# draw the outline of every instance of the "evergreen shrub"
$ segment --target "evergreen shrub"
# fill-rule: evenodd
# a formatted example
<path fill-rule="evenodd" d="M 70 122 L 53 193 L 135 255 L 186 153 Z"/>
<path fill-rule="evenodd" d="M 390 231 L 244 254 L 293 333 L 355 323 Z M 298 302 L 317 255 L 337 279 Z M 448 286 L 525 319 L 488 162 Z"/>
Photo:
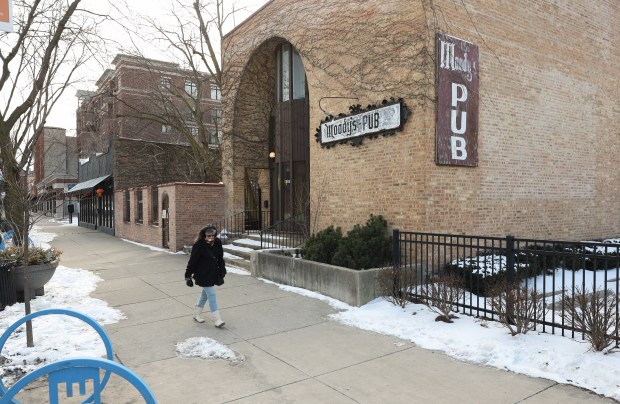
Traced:
<path fill-rule="evenodd" d="M 367 269 L 387 266 L 391 264 L 392 256 L 392 237 L 388 235 L 387 222 L 381 215 L 377 216 L 371 215 L 365 226 L 355 225 L 353 229 L 347 232 L 347 236 L 343 238 L 341 229 L 331 226 L 310 237 L 302 251 L 304 259 L 340 266 L 355 269 Z"/>

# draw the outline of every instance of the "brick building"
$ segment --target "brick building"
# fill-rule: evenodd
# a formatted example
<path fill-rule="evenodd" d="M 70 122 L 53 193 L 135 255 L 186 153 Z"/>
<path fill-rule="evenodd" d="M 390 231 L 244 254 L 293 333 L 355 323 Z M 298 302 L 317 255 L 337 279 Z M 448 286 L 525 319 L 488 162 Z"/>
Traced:
<path fill-rule="evenodd" d="M 78 180 L 77 138 L 66 136 L 66 129 L 51 127 L 44 127 L 34 147 L 33 182 L 35 209 L 53 216 L 64 217 L 68 214 L 67 207 L 71 203 L 70 199 L 65 200 L 65 194 Z"/>
<path fill-rule="evenodd" d="M 331 224 L 348 229 L 367 220 L 370 214 L 382 214 L 391 226 L 402 230 L 578 240 L 620 236 L 620 174 L 614 157 L 620 150 L 618 108 L 620 55 L 615 45 L 620 39 L 620 8 L 615 1 L 534 2 L 519 0 L 499 5 L 490 0 L 475 0 L 462 3 L 445 0 L 388 0 L 377 2 L 298 0 L 272 0 L 225 37 L 223 48 L 224 84 L 224 152 L 227 214 L 244 209 L 247 178 L 259 183 L 276 220 L 307 212 L 319 230 Z M 253 137 L 261 145 L 248 152 L 243 139 Z"/>
<path fill-rule="evenodd" d="M 78 91 L 77 95 L 79 102 L 76 114 L 78 153 L 83 162 L 80 167 L 80 183 L 70 192 L 80 196 L 80 224 L 124 237 L 128 234 L 141 234 L 130 227 L 148 225 L 158 227 L 161 234 L 161 220 L 138 221 L 137 209 L 144 203 L 154 206 L 162 206 L 162 200 L 149 201 L 153 197 L 158 198 L 158 185 L 180 182 L 187 183 L 220 182 L 221 170 L 219 146 L 221 135 L 220 121 L 221 113 L 219 87 L 204 73 L 179 68 L 179 64 L 119 54 L 113 60 L 114 69 L 107 69 L 97 82 L 97 91 Z M 128 205 L 123 198 L 126 193 L 134 198 Z M 121 205 L 117 205 L 115 194 L 120 194 Z"/>

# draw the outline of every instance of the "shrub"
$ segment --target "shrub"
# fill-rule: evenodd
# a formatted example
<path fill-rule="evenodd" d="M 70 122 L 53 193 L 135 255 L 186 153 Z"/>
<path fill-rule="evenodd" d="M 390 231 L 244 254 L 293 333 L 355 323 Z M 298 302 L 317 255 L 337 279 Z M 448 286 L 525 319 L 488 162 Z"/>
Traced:
<path fill-rule="evenodd" d="M 379 293 L 387 301 L 395 305 L 403 308 L 412 301 L 411 294 L 417 283 L 417 275 L 415 271 L 410 268 L 405 268 L 398 266 L 392 266 L 391 270 L 381 272 L 378 276 L 378 281 Z"/>
<path fill-rule="evenodd" d="M 377 216 L 371 215 L 365 226 L 355 225 L 354 228 L 347 233 L 347 237 L 342 239 L 332 259 L 332 264 L 354 269 L 366 269 L 386 266 L 391 263 L 392 256 L 392 238 L 387 236 L 388 231 L 387 222 L 381 215 Z"/>
<path fill-rule="evenodd" d="M 529 288 L 526 284 L 520 283 L 513 286 L 506 283 L 495 285 L 490 303 L 493 310 L 499 314 L 499 320 L 510 332 L 512 336 L 519 334 L 526 334 L 528 331 L 535 330 L 537 323 L 542 323 L 548 310 L 545 306 L 544 295 L 533 288 Z"/>
<path fill-rule="evenodd" d="M 458 313 L 458 308 L 457 304 L 464 293 L 464 282 L 462 277 L 452 273 L 444 273 L 422 285 L 419 289 L 418 293 L 424 296 L 424 304 L 432 311 L 440 315 L 434 321 L 441 321 L 452 324 L 452 320 L 458 318 L 454 313 Z"/>
<path fill-rule="evenodd" d="M 342 232 L 340 227 L 334 229 L 333 225 L 314 234 L 308 239 L 301 251 L 303 257 L 308 260 L 329 264 L 332 264 L 332 258 L 342 239 Z"/>
<path fill-rule="evenodd" d="M 356 225 L 351 229 L 344 238 L 340 227 L 335 229 L 331 226 L 311 236 L 302 250 L 302 254 L 305 259 L 355 269 L 366 269 L 386 266 L 391 264 L 392 244 L 392 238 L 388 237 L 387 222 L 382 216 L 371 215 L 365 226 Z"/>
<path fill-rule="evenodd" d="M 29 247 L 28 252 L 28 259 L 29 265 L 36 265 L 49 263 L 54 261 L 60 257 L 62 251 L 54 248 L 47 249 L 43 249 L 39 247 Z M 22 246 L 12 246 L 6 248 L 4 252 L 0 252 L 0 258 L 16 260 L 16 266 L 22 266 L 24 253 Z"/>
<path fill-rule="evenodd" d="M 615 342 L 614 336 L 618 334 L 619 328 L 617 321 L 617 309 L 620 302 L 620 296 L 606 290 L 596 290 L 591 291 L 577 287 L 573 295 L 565 295 L 561 303 L 564 309 L 564 315 L 569 325 L 582 332 L 595 351 L 602 351 L 611 345 Z"/>

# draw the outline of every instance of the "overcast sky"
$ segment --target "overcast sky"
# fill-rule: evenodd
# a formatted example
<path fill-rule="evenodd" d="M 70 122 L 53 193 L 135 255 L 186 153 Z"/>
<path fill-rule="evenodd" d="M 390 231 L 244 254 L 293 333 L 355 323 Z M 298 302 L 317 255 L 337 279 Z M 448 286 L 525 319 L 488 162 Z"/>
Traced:
<path fill-rule="evenodd" d="M 111 67 L 111 62 L 115 54 L 120 52 L 122 46 L 131 51 L 132 43 L 138 43 L 145 56 L 156 59 L 167 60 L 166 53 L 148 43 L 140 42 L 139 35 L 130 36 L 123 27 L 129 25 L 143 16 L 148 16 L 163 22 L 171 22 L 170 13 L 172 0 L 126 0 L 128 11 L 121 5 L 116 8 L 110 6 L 108 1 L 94 0 L 82 0 L 82 8 L 99 13 L 113 15 L 115 22 L 108 22 L 102 29 L 102 36 L 109 40 L 108 50 L 103 50 L 99 61 L 91 63 L 81 74 L 84 78 L 80 85 L 67 89 L 47 120 L 47 126 L 53 126 L 67 129 L 67 135 L 75 135 L 75 128 L 76 124 L 75 113 L 77 106 L 77 100 L 75 96 L 77 89 L 96 90 L 95 83 L 107 67 Z M 230 23 L 229 30 L 241 22 L 269 0 L 234 0 L 235 9 L 248 9 L 235 14 L 235 20 Z M 190 6 L 193 0 L 184 0 Z"/>

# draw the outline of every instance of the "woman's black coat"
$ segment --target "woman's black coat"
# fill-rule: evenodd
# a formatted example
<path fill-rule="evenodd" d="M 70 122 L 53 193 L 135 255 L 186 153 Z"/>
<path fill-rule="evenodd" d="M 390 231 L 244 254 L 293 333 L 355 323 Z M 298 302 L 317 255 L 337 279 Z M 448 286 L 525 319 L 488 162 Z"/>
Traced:
<path fill-rule="evenodd" d="M 223 257 L 223 250 L 221 240 L 217 237 L 211 247 L 204 239 L 196 241 L 193 245 L 185 273 L 185 278 L 193 277 L 196 284 L 202 287 L 205 287 L 223 284 L 223 279 L 226 273 L 225 263 Z"/>

